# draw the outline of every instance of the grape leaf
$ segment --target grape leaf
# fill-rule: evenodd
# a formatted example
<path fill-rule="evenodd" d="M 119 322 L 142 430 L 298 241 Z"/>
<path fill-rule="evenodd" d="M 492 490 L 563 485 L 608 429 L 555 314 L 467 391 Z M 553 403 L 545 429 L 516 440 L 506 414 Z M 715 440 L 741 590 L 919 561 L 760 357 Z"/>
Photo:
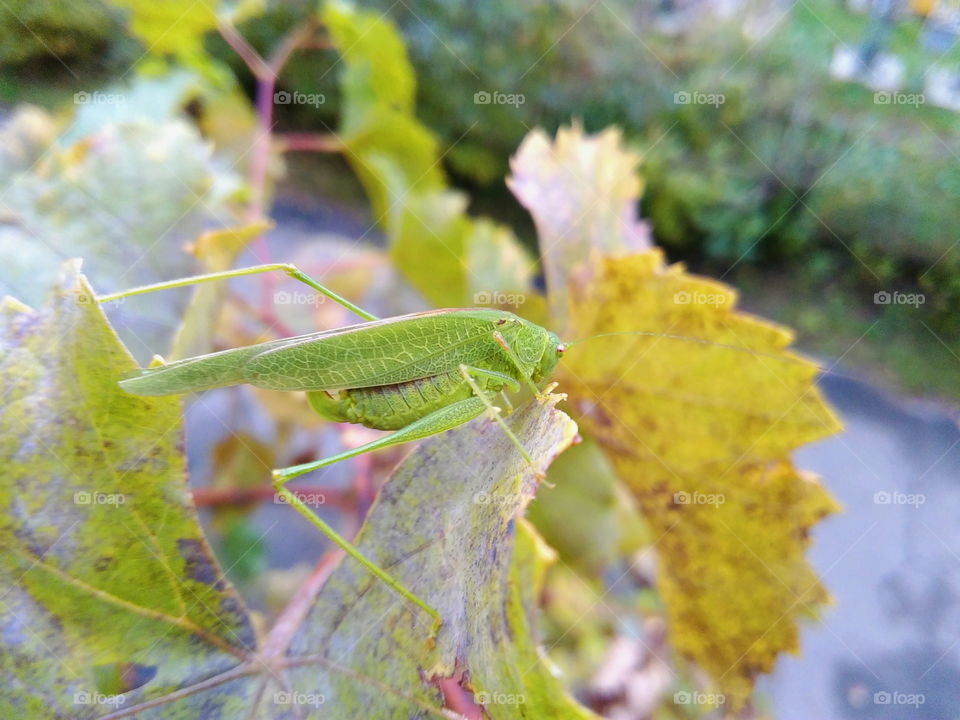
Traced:
<path fill-rule="evenodd" d="M 39 313 L 7 298 L 2 307 L 0 370 L 5 396 L 0 422 L 4 469 L 0 477 L 0 585 L 9 589 L 0 602 L 0 712 L 5 717 L 101 718 L 191 718 L 452 717 L 432 679 L 466 669 L 469 685 L 492 718 L 595 718 L 567 695 L 539 653 L 535 625 L 538 592 L 549 552 L 518 516 L 535 493 L 536 477 L 498 426 L 484 418 L 425 442 L 398 468 L 373 507 L 358 540 L 361 550 L 442 612 L 445 622 L 432 646 L 428 641 L 430 620 L 352 562 L 342 563 L 329 578 L 315 573 L 265 637 L 255 638 L 249 616 L 206 545 L 184 482 L 179 400 L 126 396 L 115 381 L 136 366 L 94 302 L 92 290 L 71 265 L 63 285 Z M 534 401 L 507 419 L 541 469 L 574 440 L 576 426 L 562 412 Z"/>
<path fill-rule="evenodd" d="M 147 54 L 159 56 L 172 55 L 183 65 L 192 66 L 203 71 L 213 71 L 213 65 L 203 46 L 204 35 L 217 27 L 217 2 L 186 0 L 168 0 L 164 2 L 151 2 L 147 0 L 110 0 L 111 4 L 126 11 L 130 32 L 142 42 Z"/>
<path fill-rule="evenodd" d="M 630 488 L 653 531 L 660 560 L 658 586 L 666 603 L 672 644 L 710 673 L 735 707 L 749 697 L 756 674 L 771 670 L 779 652 L 797 649 L 796 615 L 813 612 L 828 596 L 804 558 L 810 527 L 837 507 L 815 477 L 794 469 L 788 454 L 798 446 L 836 432 L 841 427 L 815 387 L 817 365 L 787 351 L 793 336 L 782 328 L 736 311 L 734 291 L 720 283 L 687 274 L 680 265 L 667 266 L 659 250 L 635 252 L 635 223 L 607 224 L 603 255 L 595 251 L 590 223 L 559 227 L 561 240 L 543 245 L 546 266 L 555 268 L 563 302 L 555 323 L 574 339 L 610 332 L 648 331 L 670 337 L 618 335 L 572 345 L 558 372 L 583 429 L 603 447 L 622 481 Z M 563 183 L 561 192 L 551 185 L 556 177 L 571 173 L 582 181 L 622 176 L 633 162 L 609 140 L 582 138 L 576 132 L 546 149 L 540 137 L 513 161 L 515 182 L 541 229 L 560 207 L 583 206 L 582 183 Z M 600 183 L 611 196 L 596 201 L 614 217 L 623 217 L 609 208 L 632 206 L 617 183 Z M 552 154 L 559 165 L 545 172 L 535 166 Z M 584 164 L 603 145 L 603 157 Z M 703 342 L 688 342 L 674 336 L 698 337 Z"/>
<path fill-rule="evenodd" d="M 5 460 L 0 477 L 0 585 L 6 589 L 0 607 L 0 673 L 5 691 L 0 697 L 0 716 L 93 718 L 124 706 L 126 698 L 114 684 L 103 684 L 104 669 L 134 667 L 151 695 L 161 694 L 234 669 L 256 641 L 249 618 L 237 594 L 225 583 L 202 534 L 185 483 L 185 467 L 181 449 L 180 402 L 173 398 L 143 398 L 127 395 L 117 385 L 117 377 L 137 367 L 106 322 L 88 287 L 72 278 L 41 313 L 6 299 L 0 331 L 0 375 L 5 396 L 0 419 L 0 454 Z M 209 710 L 242 707 L 242 698 L 209 693 Z"/>

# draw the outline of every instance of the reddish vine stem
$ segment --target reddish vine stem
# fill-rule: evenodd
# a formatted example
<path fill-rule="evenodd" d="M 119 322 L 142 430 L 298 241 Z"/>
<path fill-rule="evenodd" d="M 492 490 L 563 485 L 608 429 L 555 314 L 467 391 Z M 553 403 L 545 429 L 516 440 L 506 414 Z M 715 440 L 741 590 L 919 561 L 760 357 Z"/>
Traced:
<path fill-rule="evenodd" d="M 195 488 L 192 492 L 195 505 L 202 508 L 250 504 L 273 499 L 277 493 L 271 485 L 244 487 L 217 487 Z M 354 511 L 357 505 L 355 492 L 351 490 L 346 491 L 307 485 L 292 485 L 288 488 L 295 494 L 305 496 L 315 496 L 319 502 L 319 496 L 322 496 L 322 504 L 331 506 L 347 511 Z"/>
<path fill-rule="evenodd" d="M 266 189 L 271 149 L 273 142 L 273 111 L 276 82 L 282 69 L 294 51 L 311 37 L 317 28 L 313 21 L 308 21 L 285 36 L 266 61 L 237 30 L 231 23 L 222 20 L 218 22 L 219 33 L 244 62 L 256 80 L 256 95 L 255 102 L 258 127 L 251 153 L 249 180 L 251 191 L 251 200 L 246 213 L 249 222 L 254 222 L 262 218 L 266 209 Z M 263 274 L 261 296 L 262 314 L 272 326 L 279 322 L 273 309 L 273 301 L 276 285 L 276 277 L 271 274 Z M 270 255 L 265 236 L 261 235 L 254 241 L 255 253 L 260 263 L 270 263 Z"/>
<path fill-rule="evenodd" d="M 343 144 L 333 134 L 312 133 L 287 133 L 277 137 L 279 149 L 284 152 L 293 151 L 309 151 L 330 153 L 343 151 Z"/>

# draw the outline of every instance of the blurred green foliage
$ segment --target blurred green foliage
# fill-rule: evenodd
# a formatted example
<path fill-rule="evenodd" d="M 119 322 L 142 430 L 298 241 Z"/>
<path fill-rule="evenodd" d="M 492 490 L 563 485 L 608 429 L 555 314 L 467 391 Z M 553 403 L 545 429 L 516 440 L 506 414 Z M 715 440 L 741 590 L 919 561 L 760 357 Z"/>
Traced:
<path fill-rule="evenodd" d="M 542 125 L 550 132 L 578 117 L 589 132 L 617 123 L 643 154 L 644 215 L 651 219 L 657 241 L 698 269 L 724 275 L 750 268 L 782 270 L 798 293 L 837 288 L 868 316 L 895 325 L 895 313 L 871 303 L 874 291 L 899 289 L 925 292 L 927 301 L 917 314 L 941 337 L 956 337 L 960 324 L 954 311 L 960 301 L 960 254 L 953 245 L 960 215 L 960 126 L 954 113 L 927 105 L 878 104 L 870 87 L 830 78 L 830 59 L 839 45 L 856 49 L 869 33 L 870 16 L 854 14 L 839 0 L 818 0 L 790 5 L 748 3 L 731 18 L 715 17 L 709 9 L 670 11 L 671 3 L 571 0 L 536 3 L 476 3 L 465 0 L 365 1 L 401 27 L 418 80 L 417 116 L 437 134 L 444 161 L 459 181 L 472 187 L 484 208 L 501 208 L 501 219 L 516 220 L 516 207 L 505 199 L 501 182 L 508 158 L 531 128 Z M 115 32 L 125 13 L 92 0 L 79 3 L 16 3 L 0 10 L 0 27 L 23 34 L 18 13 L 29 26 L 28 41 L 0 45 L 0 64 L 20 66 L 52 54 L 79 59 L 92 48 L 102 56 L 135 58 L 123 33 Z M 312 130 L 337 128 L 342 106 L 333 49 L 315 46 L 298 52 L 283 70 L 277 88 L 326 96 L 325 104 L 282 107 L 279 116 L 289 129 Z M 922 17 L 906 16 L 896 21 L 885 44 L 904 64 L 903 93 L 921 93 L 930 65 L 955 66 L 960 58 L 956 47 L 941 56 L 921 46 Z M 261 54 L 317 9 L 309 0 L 276 0 L 237 27 Z M 220 65 L 229 66 L 252 95 L 253 82 L 239 58 L 216 33 L 208 33 L 203 43 Z M 890 330 L 903 345 L 936 341 L 916 322 Z M 723 104 L 677 102 L 678 93 L 723 95 Z M 951 388 L 954 375 L 920 379 L 925 390 Z M 909 383 L 918 379 L 910 360 L 889 359 Z M 824 306 L 828 328 L 846 334 L 843 319 L 832 319 Z M 824 317 L 810 319 L 800 330 L 823 327 Z M 785 321 L 801 321 L 786 309 Z"/>

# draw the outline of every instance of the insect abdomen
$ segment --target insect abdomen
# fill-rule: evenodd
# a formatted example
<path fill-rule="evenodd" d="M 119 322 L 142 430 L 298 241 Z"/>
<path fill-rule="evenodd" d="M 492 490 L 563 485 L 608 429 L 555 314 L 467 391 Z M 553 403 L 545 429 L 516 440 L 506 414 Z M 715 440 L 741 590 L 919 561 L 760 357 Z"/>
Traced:
<path fill-rule="evenodd" d="M 468 397 L 472 394 L 471 388 L 459 372 L 455 371 L 392 385 L 343 390 L 337 392 L 315 391 L 307 393 L 312 406 L 321 415 L 333 421 L 356 423 L 375 429 L 392 430 L 402 428 L 440 408 Z M 478 381 L 479 386 L 488 391 L 499 391 L 502 387 L 496 386 L 489 380 Z"/>

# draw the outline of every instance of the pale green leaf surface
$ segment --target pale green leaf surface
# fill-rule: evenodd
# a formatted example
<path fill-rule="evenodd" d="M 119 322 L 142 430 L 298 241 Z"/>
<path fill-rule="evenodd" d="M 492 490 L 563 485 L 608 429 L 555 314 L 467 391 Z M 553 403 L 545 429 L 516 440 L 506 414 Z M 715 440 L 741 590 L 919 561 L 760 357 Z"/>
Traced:
<path fill-rule="evenodd" d="M 206 224 L 230 221 L 226 195 L 221 190 L 234 185 L 233 173 L 220 171 L 211 160 L 211 150 L 194 128 L 179 119 L 160 123 L 142 120 L 121 124 L 111 124 L 67 147 L 48 146 L 33 165 L 10 174 L 8 183 L 0 189 L 0 214 L 6 222 L 0 223 L 0 293 L 10 294 L 35 307 L 42 299 L 60 261 L 77 254 L 90 258 L 86 269 L 97 275 L 99 292 L 112 292 L 138 285 L 190 274 L 195 260 L 183 250 L 184 243 L 197 237 Z M 186 300 L 186 293 L 168 292 L 162 302 L 131 300 L 110 305 L 111 317 L 132 349 L 143 362 L 160 348 L 166 348 Z"/>

